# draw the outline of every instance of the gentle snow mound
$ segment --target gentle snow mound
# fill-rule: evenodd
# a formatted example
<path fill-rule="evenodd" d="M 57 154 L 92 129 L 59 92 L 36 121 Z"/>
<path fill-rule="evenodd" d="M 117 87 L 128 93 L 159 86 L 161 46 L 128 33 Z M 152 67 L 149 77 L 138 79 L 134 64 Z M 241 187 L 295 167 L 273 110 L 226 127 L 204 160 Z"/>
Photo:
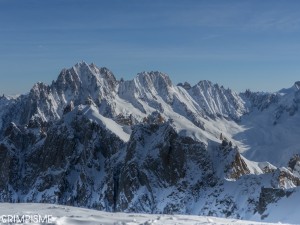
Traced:
<path fill-rule="evenodd" d="M 260 224 L 261 225 L 266 224 L 272 225 L 272 223 L 266 223 L 228 219 L 212 217 L 173 215 L 152 215 L 148 214 L 116 213 L 110 213 L 87 209 L 66 206 L 46 204 L 24 203 L 0 203 L 0 218 L 4 215 L 39 215 L 43 216 L 48 215 L 52 215 L 52 224 L 59 225 L 83 225 L 81 224 L 90 225 L 175 225 L 206 225 L 210 224 L 221 225 L 229 224 L 238 225 L 246 225 L 251 224 L 256 225 Z"/>

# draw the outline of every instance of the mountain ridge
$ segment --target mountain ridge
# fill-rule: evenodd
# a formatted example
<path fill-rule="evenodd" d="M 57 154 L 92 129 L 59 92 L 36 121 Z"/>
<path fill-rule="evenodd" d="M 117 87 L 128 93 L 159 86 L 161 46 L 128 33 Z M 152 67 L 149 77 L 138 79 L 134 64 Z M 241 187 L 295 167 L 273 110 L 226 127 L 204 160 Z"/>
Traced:
<path fill-rule="evenodd" d="M 104 67 L 99 68 L 94 64 L 89 65 L 83 61 L 68 69 L 63 69 L 56 80 L 50 85 L 39 83 L 35 84 L 28 94 L 13 98 L 2 96 L 0 100 L 0 137 L 4 133 L 4 128 L 10 121 L 22 125 L 28 124 L 31 119 L 38 117 L 43 121 L 56 120 L 61 118 L 65 110 L 70 104 L 79 105 L 90 101 L 94 102 L 99 109 L 101 114 L 116 121 L 129 120 L 134 123 L 143 121 L 145 117 L 155 111 L 162 113 L 168 118 L 172 119 L 180 117 L 187 120 L 197 127 L 205 131 L 205 125 L 208 119 L 219 131 L 209 126 L 210 136 L 218 137 L 222 130 L 214 123 L 219 119 L 226 118 L 225 122 L 232 120 L 236 121 L 240 129 L 243 125 L 239 121 L 250 113 L 256 110 L 262 111 L 273 107 L 272 112 L 268 112 L 273 119 L 272 123 L 276 125 L 285 114 L 293 115 L 298 110 L 299 94 L 296 81 L 292 88 L 273 93 L 252 92 L 248 90 L 240 94 L 208 81 L 200 81 L 193 86 L 186 83 L 186 88 L 181 85 L 173 85 L 171 80 L 166 74 L 158 72 L 143 72 L 138 74 L 136 78 L 128 81 L 117 80 L 111 71 Z M 234 134 L 230 134 L 227 136 L 241 136 Z M 216 141 L 215 137 L 208 138 Z M 233 123 L 234 129 L 238 128 Z M 260 160 L 258 157 L 253 159 Z"/>
<path fill-rule="evenodd" d="M 3 160 L 0 164 L 0 200 L 6 202 L 46 202 L 80 206 L 110 211 L 195 214 L 248 219 L 258 217 L 262 220 L 268 218 L 271 209 L 277 210 L 276 202 L 285 202 L 286 196 L 298 196 L 300 181 L 300 158 L 295 157 L 300 146 L 297 141 L 300 114 L 298 110 L 300 102 L 300 93 L 296 82 L 293 88 L 276 93 L 256 93 L 248 90 L 240 94 L 208 81 L 201 81 L 193 86 L 187 83 L 174 85 L 166 74 L 158 72 L 142 72 L 130 81 L 118 80 L 107 68 L 81 62 L 69 69 L 63 69 L 56 80 L 50 85 L 39 83 L 35 84 L 28 94 L 14 98 L 0 97 L 0 153 Z"/>

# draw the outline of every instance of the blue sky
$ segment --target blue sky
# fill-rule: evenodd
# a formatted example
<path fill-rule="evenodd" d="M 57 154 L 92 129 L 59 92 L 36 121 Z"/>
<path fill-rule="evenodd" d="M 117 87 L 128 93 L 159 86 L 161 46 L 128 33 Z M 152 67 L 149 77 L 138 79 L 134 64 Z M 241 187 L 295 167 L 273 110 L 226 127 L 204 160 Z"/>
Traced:
<path fill-rule="evenodd" d="M 69 68 L 79 61 L 93 62 L 100 67 L 104 66 L 113 71 L 117 78 L 132 79 L 138 72 L 156 70 L 167 73 L 175 84 L 187 80 L 193 85 L 204 78 L 241 92 L 247 88 L 257 91 L 275 91 L 281 88 L 291 86 L 295 81 L 300 79 L 300 1 L 296 0 L 250 0 L 208 0 L 204 1 L 196 0 L 94 0 L 0 0 L 0 94 L 26 93 L 36 81 L 40 81 L 50 84 L 58 75 L 62 68 Z"/>

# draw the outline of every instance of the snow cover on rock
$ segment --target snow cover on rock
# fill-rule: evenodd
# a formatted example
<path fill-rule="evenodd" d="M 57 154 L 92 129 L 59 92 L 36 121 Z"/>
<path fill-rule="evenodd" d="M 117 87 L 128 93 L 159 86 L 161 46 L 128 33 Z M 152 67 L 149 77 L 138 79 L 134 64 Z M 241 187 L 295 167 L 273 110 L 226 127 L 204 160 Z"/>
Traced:
<path fill-rule="evenodd" d="M 231 90 L 205 80 L 193 86 L 187 83 L 174 85 L 167 74 L 159 72 L 142 72 L 130 81 L 117 80 L 111 71 L 106 68 L 99 68 L 95 65 L 81 62 L 68 69 L 63 69 L 56 80 L 50 85 L 39 83 L 35 84 L 29 93 L 15 97 L 0 96 L 0 178 L 0 200 L 8 202 L 42 202 L 66 204 L 112 211 L 163 213 L 177 213 L 251 219 L 254 215 L 257 220 L 282 221 L 290 221 L 283 217 L 272 217 L 276 204 L 289 204 L 290 199 L 300 200 L 296 190 L 300 183 L 300 159 L 292 155 L 299 154 L 300 114 L 298 110 L 300 102 L 299 82 L 289 89 L 283 89 L 276 93 L 255 93 L 248 90 L 239 94 Z"/>
<path fill-rule="evenodd" d="M 295 83 L 293 87 L 287 89 L 283 89 L 276 93 L 254 93 L 248 90 L 244 93 L 239 94 L 231 90 L 205 80 L 192 86 L 187 83 L 175 86 L 166 74 L 158 72 L 141 72 L 133 80 L 125 81 L 118 81 L 110 70 L 104 67 L 100 68 L 93 64 L 89 65 L 83 61 L 68 69 L 63 69 L 57 79 L 50 85 L 39 83 L 35 84 L 29 93 L 12 98 L 4 96 L 0 97 L 0 138 L 9 123 L 13 122 L 19 125 L 26 125 L 34 118 L 38 118 L 43 121 L 51 121 L 60 119 L 63 115 L 65 109 L 71 102 L 76 106 L 92 102 L 101 116 L 111 119 L 118 123 L 126 121 L 132 124 L 140 122 L 154 111 L 160 112 L 165 118 L 173 120 L 178 132 L 205 143 L 212 141 L 217 142 L 221 132 L 228 139 L 239 146 L 240 151 L 248 158 L 255 161 L 267 161 L 278 166 L 284 166 L 293 154 L 298 153 L 300 146 L 297 140 L 299 134 L 299 114 L 298 110 L 300 101 L 299 83 Z M 128 136 L 120 133 L 123 140 L 128 140 Z M 130 129 L 121 124 L 126 131 L 125 133 L 130 133 Z"/>
<path fill-rule="evenodd" d="M 106 129 L 107 129 L 116 135 L 124 141 L 126 142 L 128 141 L 130 137 L 130 133 L 127 133 L 123 130 L 127 130 L 110 118 L 105 117 L 100 114 L 98 110 L 94 105 L 88 106 L 79 105 L 78 110 L 82 112 L 82 114 L 92 121 L 102 126 Z M 76 113 L 76 110 L 73 111 Z"/>
<path fill-rule="evenodd" d="M 233 134 L 231 137 L 240 143 L 240 149 L 247 158 L 256 161 L 267 161 L 278 166 L 282 166 L 287 165 L 288 160 L 295 154 L 299 154 L 300 145 L 298 139 L 300 132 L 298 128 L 300 125 L 300 114 L 298 110 L 300 101 L 300 92 L 296 81 L 296 83 L 290 88 L 281 90 L 276 93 L 246 93 L 242 95 L 247 97 L 248 101 L 252 102 L 253 106 L 250 112 L 242 117 L 240 123 L 237 124 L 244 129 Z"/>
<path fill-rule="evenodd" d="M 265 219 L 266 222 L 271 221 L 289 221 L 289 223 L 296 224 L 300 224 L 299 211 L 299 210 L 300 189 L 296 188 L 293 192 L 293 197 L 289 199 L 289 196 L 286 196 L 281 199 L 275 204 L 270 204 L 267 208 L 265 214 L 268 215 Z M 256 220 L 254 215 L 252 219 Z"/>
<path fill-rule="evenodd" d="M 41 204 L 35 204 L 31 203 L 21 204 L 13 203 L 15 204 L 0 203 L 0 218 L 5 215 L 31 215 L 50 216 L 53 225 L 104 225 L 175 225 L 173 224 L 180 225 L 274 225 L 274 223 L 265 223 L 250 221 L 244 221 L 233 219 L 226 219 L 213 217 L 176 215 L 159 215 L 124 213 L 111 213 L 92 210 L 59 205 Z M 37 223 L 40 224 L 45 224 L 43 223 Z"/>

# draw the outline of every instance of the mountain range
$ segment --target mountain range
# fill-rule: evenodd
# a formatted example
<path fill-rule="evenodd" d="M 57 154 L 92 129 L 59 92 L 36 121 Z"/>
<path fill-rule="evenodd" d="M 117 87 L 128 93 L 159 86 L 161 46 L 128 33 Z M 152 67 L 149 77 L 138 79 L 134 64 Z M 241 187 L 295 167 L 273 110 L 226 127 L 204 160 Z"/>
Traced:
<path fill-rule="evenodd" d="M 274 93 L 246 91 L 240 94 L 204 79 L 193 86 L 187 82 L 174 85 L 168 75 L 160 72 L 141 72 L 132 80 L 118 80 L 109 69 L 81 62 L 68 69 L 63 69 L 56 80 L 50 85 L 36 83 L 29 93 L 15 97 L 1 96 L 0 104 L 0 202 L 25 202 L 52 203 L 83 207 L 115 212 L 124 212 L 204 215 L 253 220 L 295 222 L 294 215 L 300 196 L 300 141 L 300 113 L 298 109 L 300 104 L 300 82 L 296 82 L 292 87 Z"/>

